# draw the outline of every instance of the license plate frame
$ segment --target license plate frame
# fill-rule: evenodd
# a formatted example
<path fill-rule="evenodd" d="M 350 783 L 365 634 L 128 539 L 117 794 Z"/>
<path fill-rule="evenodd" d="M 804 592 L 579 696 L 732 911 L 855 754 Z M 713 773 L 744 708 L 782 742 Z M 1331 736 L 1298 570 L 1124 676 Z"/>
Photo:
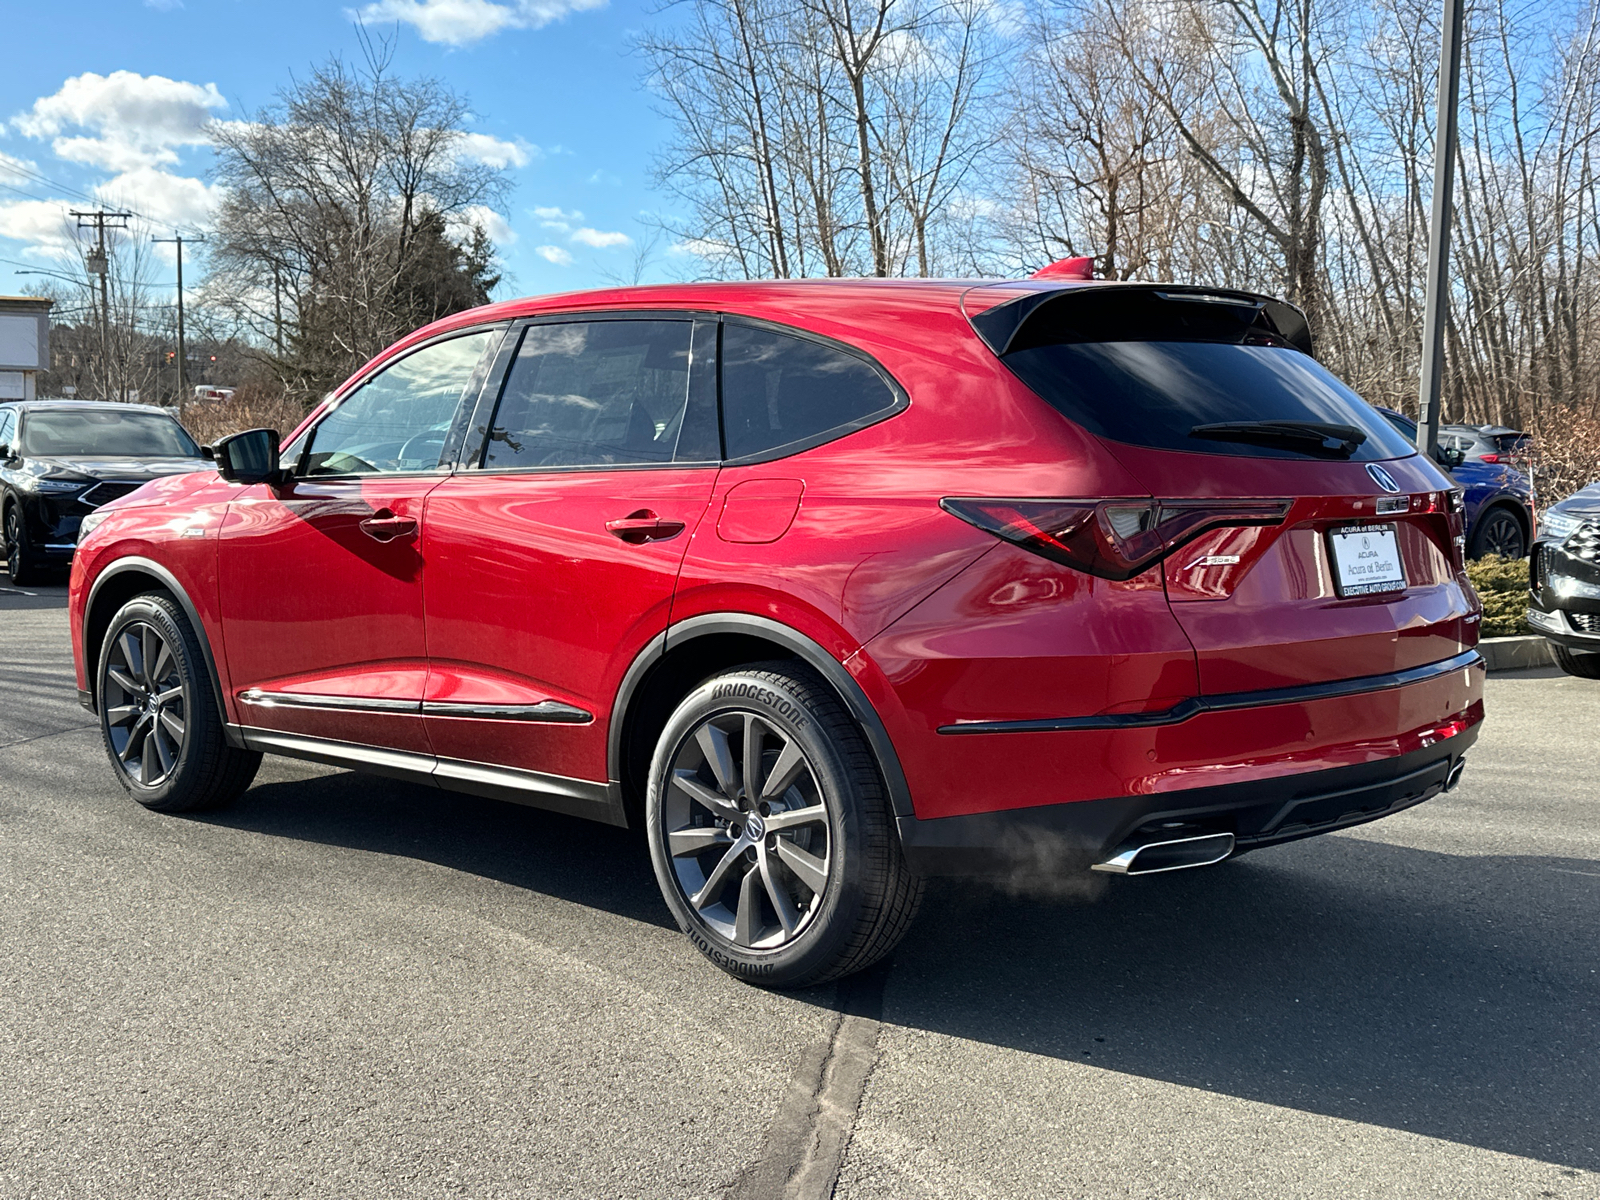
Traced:
<path fill-rule="evenodd" d="M 1397 522 L 1365 522 L 1359 524 L 1331 527 L 1325 533 L 1335 591 L 1340 598 L 1355 598 L 1401 593 L 1409 587 L 1399 546 Z M 1379 556 L 1374 562 L 1363 565 L 1346 557 L 1366 549 Z M 1358 536 L 1378 540 L 1378 545 L 1354 546 L 1350 540 Z M 1363 580 L 1361 574 L 1374 572 L 1374 578 Z"/>

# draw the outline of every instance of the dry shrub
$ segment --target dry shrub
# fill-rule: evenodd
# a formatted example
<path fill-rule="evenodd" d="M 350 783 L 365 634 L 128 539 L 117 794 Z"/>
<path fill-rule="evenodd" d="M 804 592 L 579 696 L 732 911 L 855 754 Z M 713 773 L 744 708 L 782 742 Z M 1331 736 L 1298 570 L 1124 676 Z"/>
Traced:
<path fill-rule="evenodd" d="M 197 440 L 207 444 L 229 434 L 252 428 L 272 428 L 285 435 L 300 423 L 308 410 L 301 402 L 285 397 L 280 389 L 268 384 L 247 382 L 240 385 L 232 398 L 222 401 L 191 401 L 182 410 L 181 421 Z"/>
<path fill-rule="evenodd" d="M 1551 407 L 1545 409 L 1524 427 L 1534 440 L 1535 450 L 1532 463 L 1532 472 L 1540 504 L 1551 504 L 1561 500 L 1600 478 L 1600 420 L 1569 407 Z"/>

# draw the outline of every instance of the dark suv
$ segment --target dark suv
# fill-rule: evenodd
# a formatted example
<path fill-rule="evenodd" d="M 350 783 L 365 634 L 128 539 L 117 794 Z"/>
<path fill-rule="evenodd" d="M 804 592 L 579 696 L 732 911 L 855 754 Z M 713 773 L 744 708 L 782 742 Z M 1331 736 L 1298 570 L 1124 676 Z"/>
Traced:
<path fill-rule="evenodd" d="M 198 445 L 168 411 L 153 407 L 89 401 L 47 400 L 0 404 L 0 526 L 4 532 L 4 552 L 10 578 L 18 587 L 33 583 L 71 562 L 81 519 L 100 506 L 128 494 L 153 478 L 191 472 L 206 466 Z"/>

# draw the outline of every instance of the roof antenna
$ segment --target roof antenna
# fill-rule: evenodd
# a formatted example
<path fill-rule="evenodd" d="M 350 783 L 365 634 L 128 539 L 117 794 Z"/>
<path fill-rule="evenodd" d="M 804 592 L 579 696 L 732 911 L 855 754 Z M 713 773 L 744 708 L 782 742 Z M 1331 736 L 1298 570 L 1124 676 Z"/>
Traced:
<path fill-rule="evenodd" d="M 1051 263 L 1032 274 L 1032 279 L 1061 279 L 1092 280 L 1094 276 L 1093 269 L 1095 259 L 1091 256 L 1065 258 Z"/>

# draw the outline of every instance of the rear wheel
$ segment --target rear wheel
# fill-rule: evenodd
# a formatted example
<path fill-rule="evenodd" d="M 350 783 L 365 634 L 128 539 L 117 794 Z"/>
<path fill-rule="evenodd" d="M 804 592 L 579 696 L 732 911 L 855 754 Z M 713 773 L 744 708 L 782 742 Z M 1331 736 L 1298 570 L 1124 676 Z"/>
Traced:
<path fill-rule="evenodd" d="M 1553 646 L 1556 663 L 1566 673 L 1576 677 L 1590 679 L 1600 679 L 1600 653 L 1575 651 L 1563 646 Z"/>
<path fill-rule="evenodd" d="M 130 599 L 113 617 L 101 650 L 96 688 L 103 740 L 119 781 L 135 800 L 146 807 L 163 812 L 193 811 L 233 800 L 249 786 L 259 766 L 262 754 L 229 746 L 196 633 L 177 604 L 164 592 L 147 592 Z"/>
<path fill-rule="evenodd" d="M 662 734 L 653 757 L 646 802 L 648 836 L 658 882 L 678 924 L 705 955 L 735 977 L 766 986 L 801 988 L 863 969 L 892 951 L 912 921 L 924 890 L 904 861 L 874 759 L 859 730 L 822 679 L 803 666 L 782 661 L 741 668 L 711 677 L 681 701 Z"/>
<path fill-rule="evenodd" d="M 1521 523 L 1510 510 L 1500 507 L 1491 510 L 1482 516 L 1474 528 L 1469 548 L 1469 557 L 1478 558 L 1491 554 L 1510 559 L 1521 559 L 1527 556 L 1526 538 Z"/>
<path fill-rule="evenodd" d="M 6 559 L 8 576 L 13 584 L 20 587 L 32 585 L 43 581 L 45 569 L 30 541 L 19 503 L 14 502 L 6 506 L 4 522 L 4 551 Z"/>

